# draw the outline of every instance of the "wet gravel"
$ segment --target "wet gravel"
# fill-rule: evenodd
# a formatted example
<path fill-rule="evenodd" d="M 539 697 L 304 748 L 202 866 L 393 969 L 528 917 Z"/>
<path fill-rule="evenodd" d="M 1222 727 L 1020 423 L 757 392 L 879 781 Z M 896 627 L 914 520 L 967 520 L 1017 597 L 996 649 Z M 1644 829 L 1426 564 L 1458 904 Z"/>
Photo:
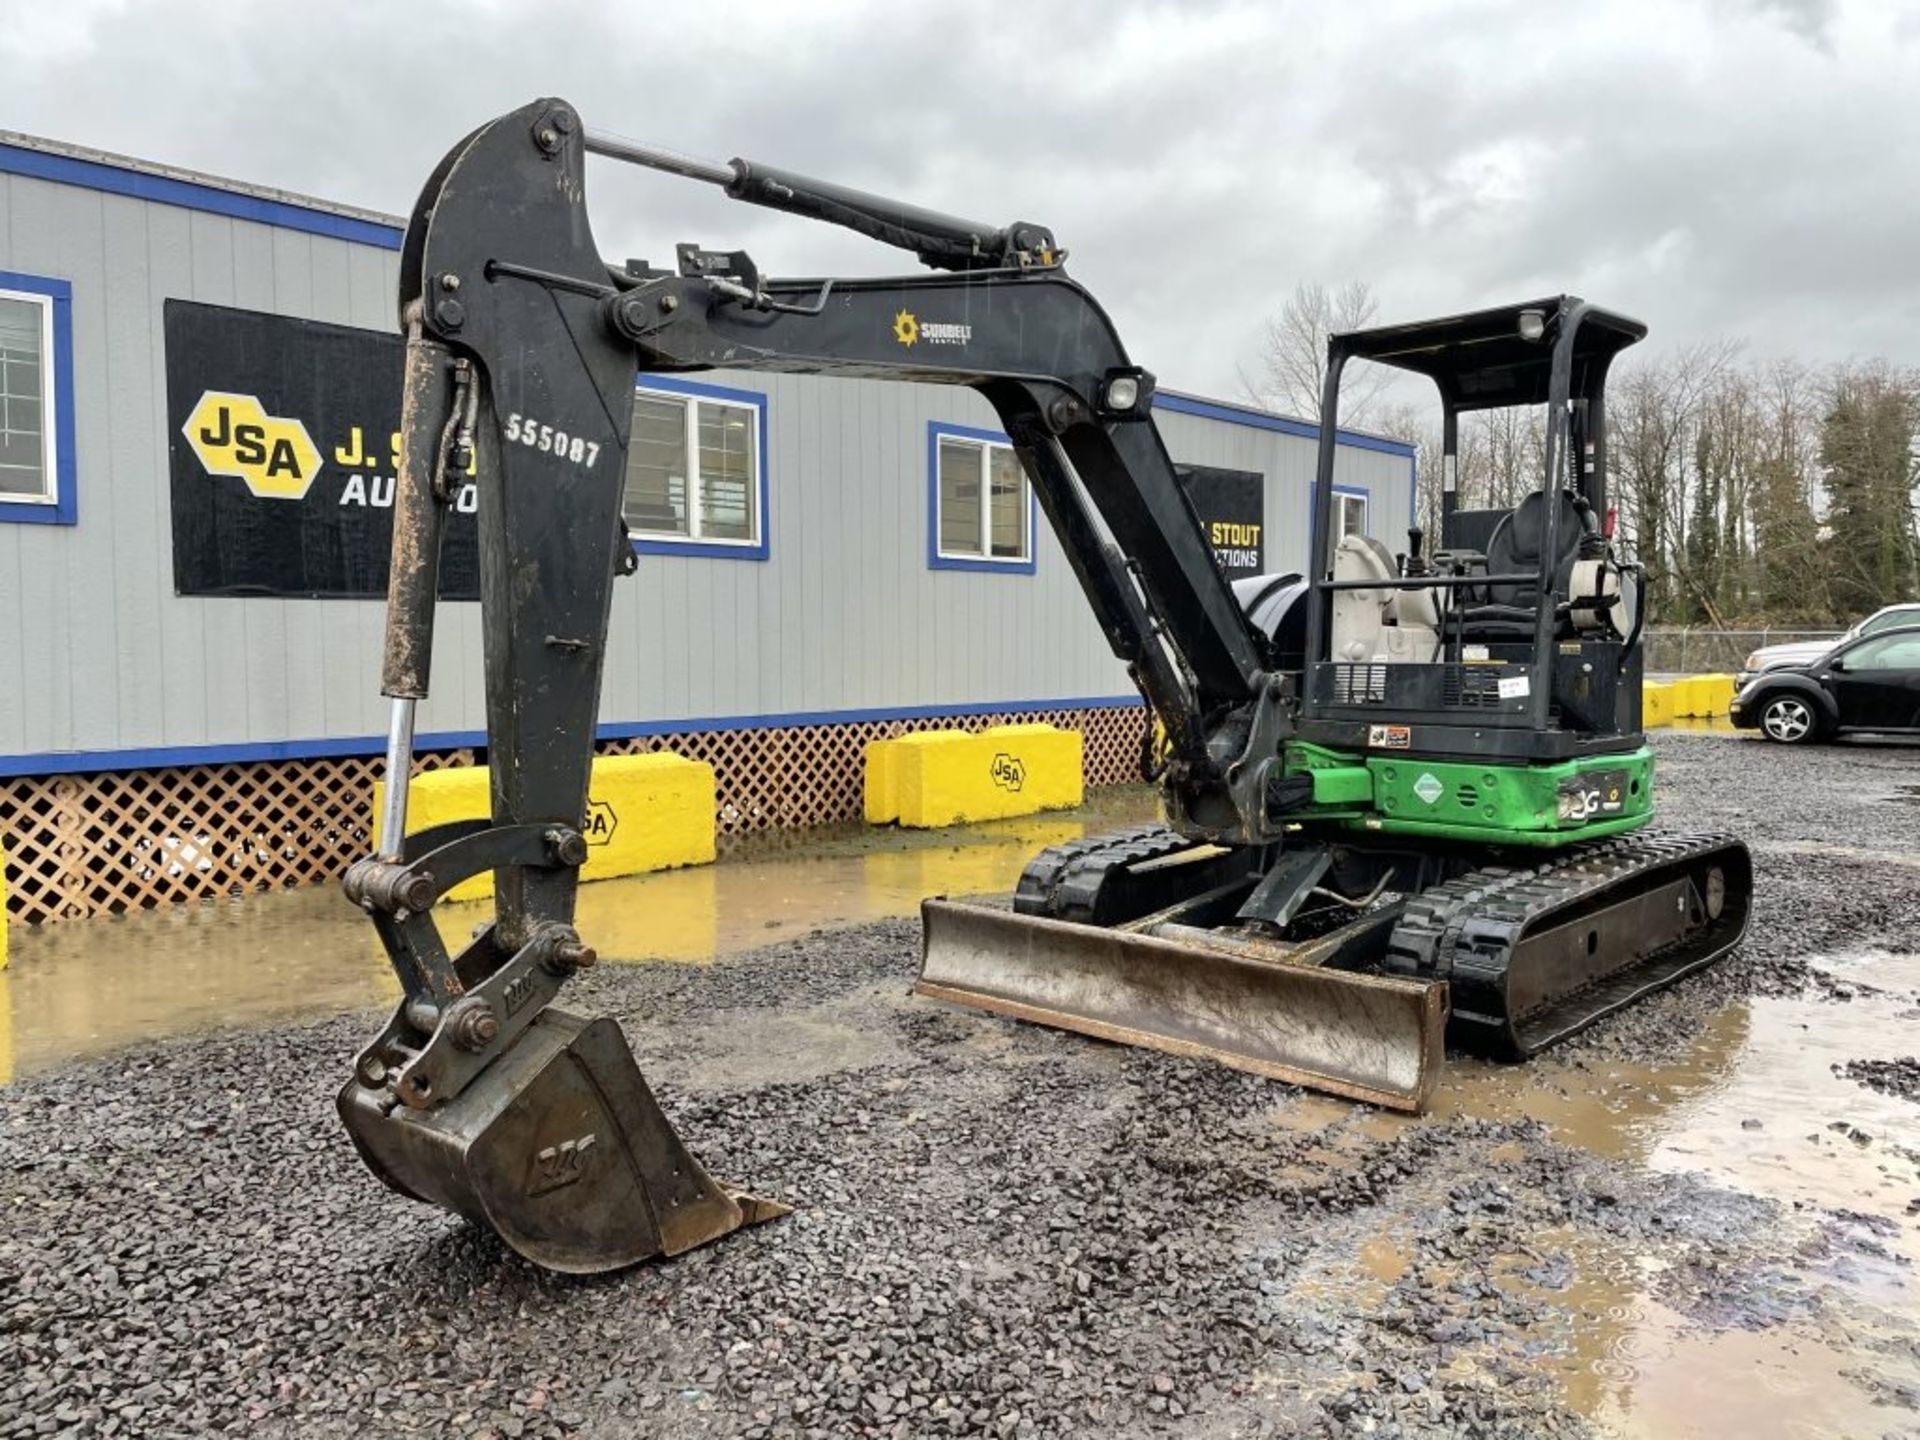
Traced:
<path fill-rule="evenodd" d="M 1893 1060 L 1852 1060 L 1839 1067 L 1839 1073 L 1871 1089 L 1920 1104 L 1920 1057 L 1908 1056 Z"/>
<path fill-rule="evenodd" d="M 158 1044 L 0 1090 L 0 1435 L 894 1436 L 1584 1436 L 1594 1427 L 1571 1401 L 1561 1360 L 1597 1321 L 1573 1294 L 1595 1255 L 1655 1281 L 1659 1301 L 1701 1327 L 1765 1329 L 1841 1304 L 1820 1276 L 1878 1233 L 1839 1214 L 1788 1214 L 1775 1202 L 1557 1142 L 1541 1120 L 1445 1115 L 1412 1124 L 1207 1065 L 1099 1044 L 903 999 L 917 948 L 913 926 L 893 922 L 784 944 L 704 969 L 601 967 L 569 990 L 569 1008 L 618 1014 L 672 1119 L 716 1174 L 792 1201 L 796 1213 L 672 1262 L 587 1282 L 542 1275 L 460 1220 L 388 1196 L 358 1164 L 332 1113 L 331 1095 L 369 1029 L 369 1017 Z M 1557 1061 L 1571 1078 L 1609 1056 L 1651 1061 L 1681 1053 L 1709 1015 L 1747 993 L 1813 995 L 1843 1011 L 1851 992 L 1807 961 L 1829 950 L 1911 946 L 1920 929 L 1920 873 L 1884 858 L 1920 852 L 1920 808 L 1877 800 L 1915 773 L 1912 750 L 1784 751 L 1708 737 L 1669 737 L 1660 742 L 1668 823 L 1733 828 L 1755 844 L 1760 881 L 1752 940 L 1716 970 L 1581 1038 Z M 1863 1083 L 1913 1083 L 1909 1060 L 1858 1070 Z M 1355 1262 L 1388 1235 L 1387 1260 Z"/>

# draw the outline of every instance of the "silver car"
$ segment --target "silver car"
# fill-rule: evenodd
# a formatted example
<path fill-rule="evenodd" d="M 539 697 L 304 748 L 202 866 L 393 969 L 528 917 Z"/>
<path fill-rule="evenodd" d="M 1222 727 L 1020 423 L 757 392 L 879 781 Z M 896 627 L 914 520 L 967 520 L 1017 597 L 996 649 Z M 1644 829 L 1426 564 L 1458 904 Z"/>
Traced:
<path fill-rule="evenodd" d="M 1891 628 L 1920 624 L 1920 603 L 1904 603 L 1884 607 L 1856 623 L 1841 636 L 1827 639 L 1776 644 L 1757 648 L 1746 657 L 1736 683 L 1736 690 L 1743 689 L 1750 680 L 1760 673 L 1784 667 L 1810 664 L 1840 646 Z"/>

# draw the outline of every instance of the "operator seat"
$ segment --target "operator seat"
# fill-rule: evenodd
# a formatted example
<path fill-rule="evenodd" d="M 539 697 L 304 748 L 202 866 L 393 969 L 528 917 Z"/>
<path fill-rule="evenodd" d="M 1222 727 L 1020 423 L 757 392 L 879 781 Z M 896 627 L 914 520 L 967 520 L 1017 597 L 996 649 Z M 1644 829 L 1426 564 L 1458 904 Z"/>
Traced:
<path fill-rule="evenodd" d="M 1488 542 L 1486 561 L 1488 575 L 1538 572 L 1547 521 L 1547 497 L 1536 490 L 1497 523 Z M 1539 597 L 1538 583 L 1531 579 L 1515 583 L 1490 583 L 1485 589 L 1486 603 L 1467 608 L 1464 616 L 1465 638 L 1479 641 L 1531 639 Z M 1570 592 L 1572 570 L 1583 540 L 1592 527 L 1591 511 L 1577 506 L 1568 491 L 1556 490 L 1560 511 L 1552 573 L 1556 590 Z"/>

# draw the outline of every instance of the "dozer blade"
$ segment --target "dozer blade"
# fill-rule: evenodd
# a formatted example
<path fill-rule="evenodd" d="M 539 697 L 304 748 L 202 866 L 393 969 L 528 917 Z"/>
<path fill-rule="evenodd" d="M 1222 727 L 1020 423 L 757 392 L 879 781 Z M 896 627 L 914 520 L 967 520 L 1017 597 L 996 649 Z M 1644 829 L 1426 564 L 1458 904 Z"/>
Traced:
<path fill-rule="evenodd" d="M 1247 948 L 1170 940 L 1135 931 L 1026 916 L 990 904 L 933 897 L 923 902 L 923 957 L 918 994 L 1126 1044 L 1215 1060 L 1239 1069 L 1394 1109 L 1418 1112 L 1428 1099 L 1442 1062 L 1447 1007 L 1445 982 L 1382 977 L 1258 957 Z"/>
<path fill-rule="evenodd" d="M 747 1225 L 787 1214 L 791 1207 L 731 1190 L 715 1182 L 685 1148 L 654 1100 L 617 1024 L 549 1009 L 537 1016 L 512 1047 L 447 1103 L 426 1111 L 399 1104 L 384 1085 L 368 1086 L 357 1076 L 338 1095 L 338 1109 L 364 1162 L 391 1188 L 491 1227 L 513 1250 L 539 1266 L 570 1273 L 599 1273 L 661 1255 L 674 1256 Z"/>

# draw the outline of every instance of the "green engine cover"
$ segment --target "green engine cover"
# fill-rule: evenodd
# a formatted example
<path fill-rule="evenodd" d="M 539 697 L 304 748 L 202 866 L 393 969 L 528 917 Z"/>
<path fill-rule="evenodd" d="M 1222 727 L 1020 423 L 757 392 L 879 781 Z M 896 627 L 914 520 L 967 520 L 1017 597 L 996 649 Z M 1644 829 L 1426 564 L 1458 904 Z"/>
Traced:
<path fill-rule="evenodd" d="M 1478 843 L 1554 847 L 1635 829 L 1653 817 L 1653 755 L 1650 746 L 1622 754 L 1581 758 L 1549 765 L 1426 760 L 1397 755 L 1351 755 L 1300 742 L 1286 747 L 1289 773 L 1310 773 L 1314 782 L 1313 806 L 1299 813 L 1302 822 L 1325 821 L 1344 829 L 1453 839 Z"/>

